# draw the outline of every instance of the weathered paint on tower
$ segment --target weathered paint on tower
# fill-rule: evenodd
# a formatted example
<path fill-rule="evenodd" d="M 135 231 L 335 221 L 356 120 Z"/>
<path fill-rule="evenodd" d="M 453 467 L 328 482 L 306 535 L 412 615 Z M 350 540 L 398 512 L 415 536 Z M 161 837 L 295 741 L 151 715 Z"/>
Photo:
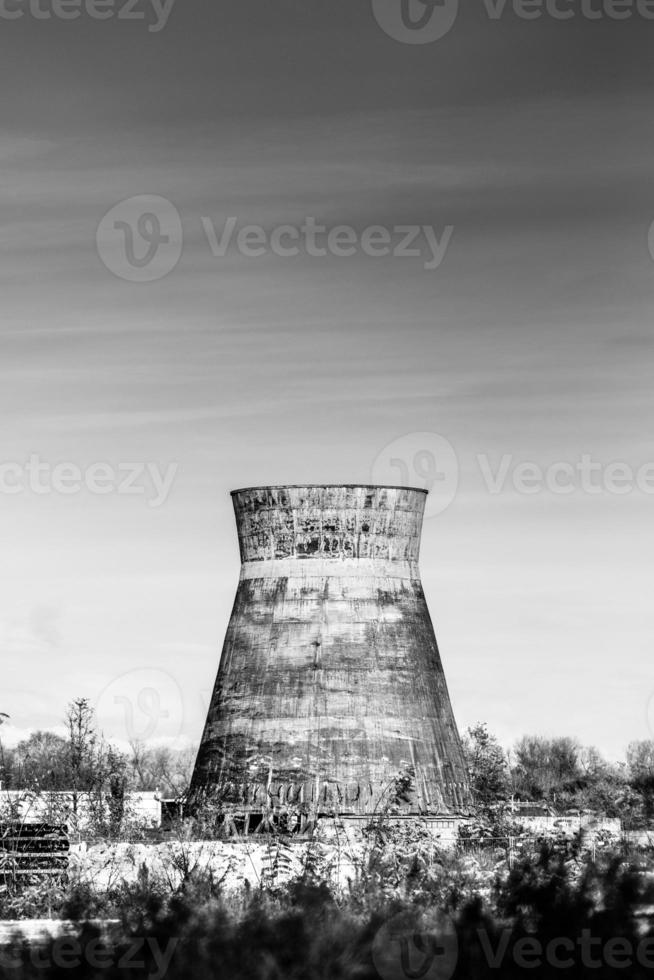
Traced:
<path fill-rule="evenodd" d="M 242 813 L 289 805 L 361 815 L 373 812 L 397 774 L 411 766 L 416 776 L 410 811 L 436 815 L 461 810 L 467 800 L 465 765 L 433 629 L 420 580 L 418 561 L 425 492 L 417 489 L 367 486 L 287 486 L 238 490 L 232 493 L 242 561 L 239 585 L 192 781 L 192 797 L 208 796 Z"/>

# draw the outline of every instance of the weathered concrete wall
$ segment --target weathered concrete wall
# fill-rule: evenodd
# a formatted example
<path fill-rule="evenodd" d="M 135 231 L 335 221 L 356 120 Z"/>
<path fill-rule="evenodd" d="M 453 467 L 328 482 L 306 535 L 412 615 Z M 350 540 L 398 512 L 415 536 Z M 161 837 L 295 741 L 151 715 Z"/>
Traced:
<path fill-rule="evenodd" d="M 29 822 L 45 821 L 51 823 L 66 823 L 72 833 L 86 832 L 93 828 L 99 816 L 108 817 L 110 799 L 106 793 L 99 800 L 97 795 L 83 792 L 55 791 L 3 790 L 0 794 L 0 819 L 14 819 Z M 160 827 L 162 820 L 162 809 L 160 795 L 153 791 L 135 791 L 126 793 L 124 803 L 124 822 L 134 826 L 149 827 Z"/>
<path fill-rule="evenodd" d="M 237 491 L 233 496 L 242 560 L 240 581 L 193 780 L 194 793 L 208 788 L 223 802 L 245 809 L 288 804 L 349 813 L 371 813 L 377 806 L 395 776 L 409 765 L 415 770 L 415 792 L 406 809 L 434 814 L 460 809 L 467 801 L 465 768 L 437 645 L 421 584 L 417 563 L 425 493 L 411 488 L 339 487 L 266 488 Z"/>
<path fill-rule="evenodd" d="M 193 873 L 211 872 L 226 894 L 238 890 L 246 883 L 255 889 L 259 884 L 281 886 L 302 875 L 309 859 L 321 880 L 339 890 L 345 889 L 360 876 L 369 859 L 371 843 L 355 826 L 335 826 L 321 827 L 315 840 L 294 840 L 269 837 L 230 841 L 172 841 L 161 843 L 99 843 L 72 845 L 69 870 L 71 882 L 87 885 L 98 893 L 118 887 L 123 880 L 134 885 L 144 864 L 152 878 L 174 889 L 180 887 L 185 877 Z M 432 861 L 445 850 L 452 851 L 457 841 L 452 830 L 441 828 L 412 846 L 417 851 L 431 855 Z"/>
<path fill-rule="evenodd" d="M 389 559 L 395 561 L 418 561 L 425 492 L 411 489 L 355 486 L 309 487 L 260 488 L 236 491 L 233 496 L 242 562 L 291 558 L 304 559 L 317 557 Z"/>
<path fill-rule="evenodd" d="M 240 889 L 245 884 L 255 888 L 265 881 L 280 886 L 301 875 L 309 850 L 319 851 L 327 867 L 331 866 L 332 872 L 326 879 L 343 888 L 356 877 L 355 861 L 363 856 L 364 848 L 359 840 L 352 844 L 344 840 L 339 847 L 329 844 L 317 846 L 306 841 L 298 841 L 284 847 L 285 859 L 281 866 L 275 860 L 278 842 L 252 839 L 247 842 L 220 841 L 148 844 L 138 843 L 100 843 L 73 849 L 70 862 L 70 877 L 74 882 L 87 885 L 98 891 L 108 890 L 118 887 L 123 880 L 134 885 L 144 864 L 153 880 L 166 883 L 173 888 L 179 888 L 188 873 L 211 873 L 227 893 Z M 270 870 L 276 866 L 276 874 L 271 882 Z"/>
<path fill-rule="evenodd" d="M 552 837 L 559 833 L 572 835 L 583 830 L 590 834 L 605 832 L 618 836 L 622 835 L 622 824 L 619 818 L 598 817 L 585 815 L 577 816 L 523 816 L 518 813 L 511 815 L 510 820 L 530 831 Z"/>

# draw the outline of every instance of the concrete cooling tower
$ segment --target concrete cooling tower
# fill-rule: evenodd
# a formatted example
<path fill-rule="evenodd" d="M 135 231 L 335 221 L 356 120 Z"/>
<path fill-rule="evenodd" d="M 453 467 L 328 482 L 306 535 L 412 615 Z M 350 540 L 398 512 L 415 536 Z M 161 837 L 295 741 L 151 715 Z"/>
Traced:
<path fill-rule="evenodd" d="M 242 561 L 240 579 L 193 777 L 190 798 L 194 805 L 208 801 L 237 829 L 247 832 L 285 812 L 331 814 L 363 818 L 384 808 L 399 774 L 411 774 L 411 787 L 399 809 L 409 814 L 436 816 L 461 812 L 469 801 L 465 765 L 434 632 L 420 580 L 418 558 L 426 491 L 398 487 L 326 485 L 267 487 L 238 490 L 232 494 Z"/>

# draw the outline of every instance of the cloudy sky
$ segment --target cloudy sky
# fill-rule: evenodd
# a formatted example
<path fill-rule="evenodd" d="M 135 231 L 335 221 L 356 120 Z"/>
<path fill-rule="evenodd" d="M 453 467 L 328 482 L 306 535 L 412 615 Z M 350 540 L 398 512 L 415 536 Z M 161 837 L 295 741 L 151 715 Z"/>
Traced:
<path fill-rule="evenodd" d="M 265 483 L 402 481 L 418 485 L 439 475 L 423 538 L 422 571 L 459 726 L 483 720 L 507 743 L 527 732 L 570 734 L 619 758 L 629 740 L 654 736 L 653 615 L 654 398 L 653 261 L 647 243 L 654 212 L 652 101 L 654 24 L 633 10 L 630 20 L 582 17 L 524 19 L 510 6 L 468 2 L 444 37 L 423 43 L 399 21 L 399 0 L 363 0 L 177 0 L 164 25 L 152 0 L 139 0 L 128 20 L 122 0 L 101 21 L 80 3 L 77 19 L 46 18 L 53 0 L 6 0 L 0 37 L 0 150 L 2 206 L 0 232 L 2 446 L 0 636 L 3 661 L 2 710 L 10 713 L 9 740 L 60 722 L 68 699 L 86 695 L 96 706 L 107 736 L 184 742 L 198 740 L 239 573 L 229 489 Z M 299 230 L 310 218 L 327 229 L 352 228 L 351 254 L 317 254 L 301 237 L 293 255 L 276 254 L 269 237 L 283 225 Z M 444 250 L 436 264 L 422 231 L 410 255 L 398 254 L 400 226 L 428 227 Z M 261 255 L 238 246 L 236 235 L 248 224 L 262 229 Z M 372 225 L 391 242 L 384 256 L 362 246 Z M 69 490 L 80 472 L 79 493 L 63 493 L 52 468 L 68 463 Z M 145 262 L 150 244 L 161 249 L 149 278 Z M 229 218 L 235 233 L 225 249 L 219 244 Z M 578 468 L 592 460 L 592 488 Z M 131 466 L 133 492 L 119 491 Z M 413 16 L 430 11 L 414 0 Z"/>

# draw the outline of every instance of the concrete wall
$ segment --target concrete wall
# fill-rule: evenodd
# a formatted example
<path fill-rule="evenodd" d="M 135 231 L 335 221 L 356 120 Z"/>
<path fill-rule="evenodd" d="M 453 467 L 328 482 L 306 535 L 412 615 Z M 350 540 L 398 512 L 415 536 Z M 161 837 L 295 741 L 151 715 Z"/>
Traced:
<path fill-rule="evenodd" d="M 585 815 L 577 816 L 523 816 L 518 813 L 514 813 L 509 816 L 515 823 L 536 834 L 542 834 L 546 836 L 554 836 L 558 833 L 567 833 L 572 834 L 582 830 L 592 833 L 597 833 L 605 831 L 618 836 L 622 835 L 621 821 L 617 818 Z"/>
<path fill-rule="evenodd" d="M 85 882 L 98 891 L 117 887 L 123 880 L 134 884 L 144 864 L 152 879 L 164 881 L 170 887 L 179 887 L 185 875 L 210 871 L 226 892 L 238 889 L 246 882 L 254 888 L 263 883 L 281 885 L 301 875 L 309 857 L 320 878 L 340 888 L 347 888 L 348 881 L 356 881 L 369 858 L 371 841 L 362 831 L 361 823 L 329 820 L 321 822 L 314 840 L 287 839 L 281 840 L 266 836 L 235 840 L 188 841 L 170 840 L 158 843 L 96 842 L 71 845 L 69 868 L 72 881 Z M 433 822 L 425 827 L 428 837 L 422 837 L 414 846 L 435 861 L 441 851 L 453 849 L 456 843 L 457 820 Z M 384 827 L 388 831 L 398 830 L 401 839 L 402 831 L 391 821 Z"/>
<path fill-rule="evenodd" d="M 48 792 L 34 793 L 26 791 L 2 790 L 0 794 L 0 819 L 6 819 L 10 817 L 31 822 L 43 821 L 53 823 L 68 823 L 73 831 L 83 832 L 91 828 L 93 821 L 93 814 L 97 809 L 97 798 L 84 793 L 79 793 L 75 802 L 73 792 Z M 161 823 L 161 802 L 157 792 L 137 791 L 125 795 L 125 817 L 127 822 L 145 827 L 159 827 Z"/>
<path fill-rule="evenodd" d="M 237 491 L 233 496 L 242 562 L 240 580 L 193 780 L 193 793 L 209 790 L 220 803 L 248 810 L 292 805 L 346 813 L 370 813 L 381 804 L 395 776 L 410 765 L 415 771 L 414 795 L 404 808 L 436 814 L 461 809 L 467 802 L 466 774 L 460 743 L 417 564 L 425 496 L 423 490 L 340 486 L 265 488 Z"/>

